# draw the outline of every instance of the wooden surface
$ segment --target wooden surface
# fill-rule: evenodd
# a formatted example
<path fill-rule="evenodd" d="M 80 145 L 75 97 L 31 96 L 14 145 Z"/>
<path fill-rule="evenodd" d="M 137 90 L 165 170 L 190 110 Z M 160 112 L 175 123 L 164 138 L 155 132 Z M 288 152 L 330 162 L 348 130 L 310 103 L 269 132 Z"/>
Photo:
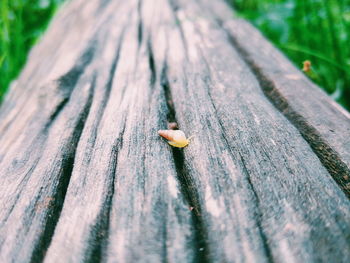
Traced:
<path fill-rule="evenodd" d="M 25 69 L 13 85 L 0 110 L 0 262 L 280 262 L 348 262 L 350 255 L 350 189 L 349 185 L 350 147 L 350 115 L 309 81 L 248 23 L 233 17 L 233 11 L 221 0 L 132 0 L 128 1 L 72 0 L 57 15 L 44 38 L 32 51 Z M 181 149 L 172 148 L 156 132 L 175 121 L 188 136 L 195 135 L 188 147 Z"/>

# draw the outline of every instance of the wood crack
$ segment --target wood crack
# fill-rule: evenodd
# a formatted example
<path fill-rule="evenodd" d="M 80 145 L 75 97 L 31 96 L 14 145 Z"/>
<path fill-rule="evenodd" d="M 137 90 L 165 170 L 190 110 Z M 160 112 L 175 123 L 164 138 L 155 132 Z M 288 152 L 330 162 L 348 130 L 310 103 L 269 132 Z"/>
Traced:
<path fill-rule="evenodd" d="M 93 99 L 93 95 L 95 87 L 96 76 L 93 76 L 93 78 L 87 101 L 80 115 L 73 133 L 71 137 L 71 142 L 65 157 L 62 162 L 61 173 L 56 191 L 52 198 L 53 203 L 50 209 L 48 210 L 47 219 L 41 236 L 33 251 L 31 262 L 41 262 L 45 256 L 46 251 L 50 245 L 64 202 L 70 179 L 72 174 L 77 146 L 84 128 L 85 121 L 89 114 Z M 70 99 L 73 90 L 86 68 L 92 60 L 95 52 L 94 47 L 95 42 L 93 40 L 76 65 L 67 73 L 58 79 L 59 86 L 58 88 L 68 94 L 57 107 L 54 113 L 50 115 L 50 120 L 44 130 L 46 131 L 51 125 L 63 109 Z"/>
<path fill-rule="evenodd" d="M 104 94 L 99 108 L 99 112 L 98 117 L 96 121 L 96 125 L 94 126 L 92 138 L 93 142 L 92 143 L 91 149 L 94 147 L 97 135 L 97 130 L 99 126 L 101 120 L 108 101 L 109 99 L 113 84 L 114 80 L 114 76 L 116 71 L 120 56 L 120 52 L 122 43 L 124 37 L 124 33 L 125 29 L 124 28 L 122 32 L 121 32 L 119 44 L 117 48 L 111 68 L 109 73 L 109 77 L 106 85 L 106 89 Z"/>
<path fill-rule="evenodd" d="M 123 120 L 124 125 L 112 147 L 112 150 L 110 160 L 110 164 L 108 173 L 111 182 L 108 185 L 110 186 L 106 194 L 106 198 L 104 203 L 103 203 L 101 211 L 97 217 L 96 222 L 91 232 L 90 237 L 88 243 L 94 244 L 90 251 L 87 251 L 86 262 L 101 262 L 104 258 L 104 252 L 107 247 L 109 229 L 110 227 L 110 217 L 112 202 L 115 190 L 115 186 L 116 172 L 118 161 L 118 154 L 123 145 L 123 136 L 125 131 L 126 121 L 127 120 Z"/>
<path fill-rule="evenodd" d="M 268 262 L 274 262 L 271 249 L 268 243 L 268 239 L 266 233 L 265 235 L 264 229 L 261 223 L 262 223 L 262 211 L 260 203 L 260 199 L 256 191 L 254 184 L 252 183 L 249 171 L 246 166 L 243 156 L 239 152 L 240 159 L 244 173 L 246 174 L 246 178 L 254 197 L 257 209 L 256 210 L 256 222 L 260 235 L 262 242 L 266 255 Z"/>
<path fill-rule="evenodd" d="M 155 84 L 157 79 L 156 76 L 156 67 L 155 63 L 152 49 L 150 40 L 149 40 L 147 45 L 149 62 L 150 69 L 151 73 L 150 82 L 150 86 L 153 88 Z"/>
<path fill-rule="evenodd" d="M 179 31 L 184 47 L 184 51 L 186 55 L 186 59 L 187 58 L 189 57 L 188 52 L 188 46 L 185 35 L 183 29 L 181 25 L 181 22 L 177 14 L 177 10 L 178 11 L 180 7 L 173 1 L 175 0 L 169 0 L 169 6 L 170 6 L 174 16 L 175 21 L 175 25 L 176 25 Z"/>
<path fill-rule="evenodd" d="M 199 200 L 199 197 L 194 180 L 191 177 L 186 168 L 184 155 L 183 150 L 178 148 L 172 147 L 172 151 L 177 175 L 178 180 L 180 184 L 180 190 L 185 199 L 190 207 L 193 211 L 191 214 L 194 227 L 194 232 L 195 262 L 210 262 L 210 250 L 208 242 L 208 236 L 206 227 L 201 214 L 201 208 Z M 161 84 L 163 88 L 167 105 L 168 111 L 167 117 L 169 122 L 176 122 L 176 114 L 173 102 L 168 79 L 167 78 L 167 67 L 166 62 L 162 69 L 161 76 Z"/>
<path fill-rule="evenodd" d="M 77 82 L 87 66 L 92 60 L 94 56 L 94 46 L 96 46 L 96 41 L 91 41 L 91 42 L 88 49 L 86 50 L 78 61 L 78 63 L 70 70 L 65 74 L 58 79 L 60 89 L 66 89 L 70 90 L 74 87 L 75 87 Z"/>
<path fill-rule="evenodd" d="M 94 56 L 95 51 L 94 47 L 96 44 L 95 40 L 90 42 L 92 42 L 87 49 L 81 56 L 77 63 L 65 74 L 57 80 L 58 86 L 57 88 L 63 93 L 63 98 L 61 102 L 57 106 L 50 116 L 47 124 L 44 129 L 45 130 L 52 124 L 59 114 L 63 109 L 69 100 L 75 86 L 78 81 L 88 65 L 90 64 Z"/>
<path fill-rule="evenodd" d="M 137 6 L 138 19 L 137 36 L 138 43 L 139 49 L 142 43 L 143 37 L 143 32 L 142 15 L 142 0 L 139 0 Z"/>
<path fill-rule="evenodd" d="M 52 197 L 53 203 L 48 210 L 45 223 L 44 230 L 41 235 L 33 251 L 32 256 L 30 262 L 41 262 L 43 259 L 52 239 L 56 225 L 59 219 L 62 208 L 72 172 L 74 165 L 75 154 L 79 140 L 83 130 L 85 121 L 89 113 L 91 106 L 93 97 L 95 82 L 95 78 L 94 78 L 90 89 L 88 99 L 81 113 L 77 122 L 70 140 L 69 146 L 65 155 L 65 157 L 62 161 L 61 174 L 59 177 L 58 184 L 55 193 Z"/>
<path fill-rule="evenodd" d="M 260 234 L 263 246 L 268 262 L 274 262 L 272 255 L 271 249 L 268 243 L 267 237 L 265 234 L 264 229 L 262 225 L 262 211 L 260 203 L 260 199 L 255 188 L 254 184 L 252 183 L 250 173 L 246 166 L 245 160 L 240 152 L 238 150 L 239 158 L 241 163 L 240 167 L 242 167 L 245 177 L 252 192 L 255 200 L 256 207 L 255 212 L 256 214 L 255 219 L 256 225 Z M 226 134 L 224 126 L 221 119 L 218 117 L 217 109 L 211 94 L 210 89 L 207 89 L 207 93 L 213 108 L 219 125 L 221 130 L 223 140 L 232 157 L 235 157 L 231 147 Z M 212 75 L 208 62 L 205 58 L 204 54 L 200 48 L 199 49 L 202 54 L 202 58 L 208 70 L 210 76 Z M 208 78 L 208 82 L 209 82 L 211 78 Z"/>
<path fill-rule="evenodd" d="M 89 251 L 86 251 L 86 262 L 100 262 L 103 258 L 103 252 L 107 245 L 109 225 L 109 221 L 110 209 L 112 203 L 112 199 L 114 194 L 114 187 L 115 175 L 117 164 L 118 152 L 122 145 L 122 139 L 125 129 L 125 121 L 122 130 L 117 139 L 114 143 L 112 149 L 110 161 L 109 160 L 110 168 L 108 173 L 111 181 L 108 185 L 110 186 L 107 192 L 105 200 L 103 204 L 100 212 L 96 219 L 96 223 L 92 228 L 91 232 L 88 243 L 94 244 Z M 92 140 L 91 149 L 93 149 L 95 145 L 97 134 L 97 130 L 98 128 L 111 93 L 112 88 L 114 81 L 114 76 L 116 71 L 120 56 L 120 52 L 124 35 L 124 29 L 121 34 L 115 57 L 111 66 L 105 92 L 102 99 L 99 109 L 98 120 L 97 118 L 96 123 L 92 132 Z M 90 163 L 90 158 L 87 162 Z M 92 153 L 88 156 L 91 157 Z"/>

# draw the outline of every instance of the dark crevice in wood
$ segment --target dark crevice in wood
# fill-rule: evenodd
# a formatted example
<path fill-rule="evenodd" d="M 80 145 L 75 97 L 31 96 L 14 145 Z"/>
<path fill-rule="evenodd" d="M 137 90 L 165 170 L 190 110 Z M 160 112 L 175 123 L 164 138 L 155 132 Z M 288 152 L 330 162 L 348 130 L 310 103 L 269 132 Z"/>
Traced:
<path fill-rule="evenodd" d="M 198 193 L 194 182 L 190 175 L 187 171 L 184 161 L 184 154 L 182 149 L 172 147 L 172 150 L 178 179 L 180 183 L 180 188 L 181 192 L 184 196 L 190 208 L 193 208 L 191 215 L 194 227 L 194 240 L 195 258 L 195 262 L 210 262 L 210 255 L 207 230 L 203 221 L 202 216 Z"/>
<path fill-rule="evenodd" d="M 62 93 L 63 99 L 58 105 L 54 111 L 50 116 L 48 121 L 44 129 L 45 131 L 50 127 L 69 100 L 75 86 L 85 69 L 91 62 L 94 56 L 95 51 L 94 46 L 97 44 L 93 40 L 86 50 L 81 56 L 76 63 L 67 73 L 60 77 L 57 81 L 58 85 L 58 90 Z"/>
<path fill-rule="evenodd" d="M 99 5 L 97 9 L 96 10 L 95 14 L 97 15 L 102 13 L 103 12 L 103 8 L 104 9 L 113 1 L 109 0 L 101 0 Z"/>
<path fill-rule="evenodd" d="M 138 41 L 138 46 L 140 47 L 142 43 L 143 36 L 143 32 L 142 15 L 142 0 L 139 0 L 137 7 L 138 19 L 139 17 L 138 24 L 138 28 L 137 33 L 138 33 L 137 37 Z"/>
<path fill-rule="evenodd" d="M 112 200 L 114 193 L 114 188 L 115 174 L 117 165 L 118 153 L 119 150 L 122 146 L 122 138 L 124 133 L 125 127 L 125 121 L 122 130 L 117 139 L 114 143 L 112 147 L 111 157 L 109 163 L 109 167 L 110 167 L 108 172 L 110 180 L 108 185 L 110 186 L 107 191 L 105 200 L 103 204 L 100 212 L 96 219 L 96 222 L 91 231 L 90 236 L 88 242 L 92 246 L 89 246 L 89 251 L 86 251 L 86 262 L 101 262 L 104 256 L 103 252 L 104 252 L 107 246 L 109 227 L 109 222 Z M 110 72 L 106 90 L 101 105 L 101 111 L 104 110 L 108 101 L 113 84 L 114 77 L 119 60 L 121 47 L 124 35 L 124 32 L 122 32 L 120 39 L 118 48 Z M 98 116 L 97 123 L 95 127 L 93 142 L 92 147 L 94 147 L 96 138 L 96 131 L 103 115 L 102 111 Z"/>
<path fill-rule="evenodd" d="M 65 74 L 58 79 L 59 87 L 62 90 L 66 90 L 71 91 L 75 87 L 77 82 L 84 71 L 86 67 L 92 60 L 94 56 L 95 51 L 94 47 L 98 45 L 97 44 L 96 41 L 91 41 L 88 48 L 86 50 L 78 60 L 78 62 Z"/>
<path fill-rule="evenodd" d="M 167 230 L 169 226 L 167 223 L 168 221 L 167 215 L 165 212 L 163 215 L 163 219 L 162 230 L 161 235 L 162 233 L 162 239 L 164 240 L 162 244 L 161 253 L 163 260 L 163 262 L 169 262 L 168 251 L 168 245 L 166 241 L 168 238 Z"/>
<path fill-rule="evenodd" d="M 52 206 L 48 209 L 47 216 L 43 232 L 39 239 L 38 243 L 33 251 L 32 257 L 30 262 L 34 263 L 37 262 L 42 262 L 42 261 L 51 242 L 52 237 L 62 209 L 65 196 L 74 163 L 74 157 L 73 153 L 67 153 L 67 157 L 61 162 L 63 162 L 60 179 L 55 193 L 52 198 L 53 202 L 49 204 Z"/>
<path fill-rule="evenodd" d="M 243 172 L 244 172 L 246 176 L 245 177 L 253 194 L 255 201 L 255 210 L 256 216 L 254 217 L 262 242 L 265 253 L 268 260 L 268 262 L 273 262 L 273 259 L 270 246 L 269 247 L 268 242 L 264 229 L 261 224 L 262 220 L 262 216 L 261 211 L 262 211 L 259 197 L 255 189 L 255 187 L 251 180 L 250 173 L 247 168 L 243 157 L 239 152 L 239 157 L 242 164 Z M 210 92 L 208 90 L 209 97 L 216 114 L 218 122 L 220 126 L 222 134 L 222 137 L 226 145 L 227 149 L 229 149 L 231 155 L 234 156 L 234 154 L 231 149 L 230 143 L 228 141 L 224 127 L 223 123 L 222 122 L 218 116 L 216 107 L 211 96 Z"/>
<path fill-rule="evenodd" d="M 268 243 L 268 239 L 265 233 L 261 224 L 262 220 L 262 215 L 261 211 L 262 211 L 259 197 L 257 193 L 254 185 L 251 180 L 250 173 L 246 166 L 243 156 L 239 153 L 239 154 L 241 161 L 243 170 L 246 175 L 247 181 L 252 192 L 255 200 L 256 207 L 257 207 L 255 216 L 257 225 L 264 249 L 268 262 L 274 262 L 272 254 L 271 249 Z"/>
<path fill-rule="evenodd" d="M 268 242 L 264 229 L 261 224 L 262 220 L 261 208 L 260 201 L 259 197 L 252 182 L 250 177 L 250 173 L 247 168 L 243 156 L 238 152 L 241 163 L 240 167 L 242 167 L 246 178 L 255 200 L 255 211 L 256 215 L 255 218 L 256 223 L 262 242 L 263 246 L 268 262 L 273 262 L 272 252 Z M 213 108 L 222 134 L 222 138 L 226 145 L 226 147 L 229 151 L 231 156 L 235 156 L 234 152 L 233 152 L 229 142 L 226 133 L 224 126 L 221 119 L 218 114 L 217 108 L 214 102 L 210 89 L 207 89 L 208 96 L 210 100 L 209 100 Z M 209 74 L 211 74 L 210 66 L 205 58 L 204 54 L 199 47 L 199 52 L 203 53 L 201 56 L 208 70 Z M 211 78 L 208 77 L 206 83 L 210 83 Z"/>
<path fill-rule="evenodd" d="M 114 189 L 115 173 L 117 168 L 118 152 L 122 145 L 122 138 L 124 133 L 125 127 L 125 121 L 123 128 L 117 139 L 114 143 L 112 147 L 112 151 L 111 156 L 109 163 L 110 168 L 108 173 L 111 181 L 108 185 L 110 186 L 107 192 L 105 201 L 102 206 L 100 214 L 97 216 L 96 223 L 93 228 L 91 232 L 90 237 L 88 243 L 93 245 L 91 251 L 87 251 L 86 262 L 101 262 L 103 258 L 103 252 L 107 246 L 108 235 L 109 225 L 109 217 L 112 203 L 112 199 L 114 194 Z M 119 43 L 118 50 L 111 69 L 107 85 L 107 89 L 102 103 L 104 109 L 107 103 L 112 87 L 116 69 L 119 61 L 121 45 L 124 36 L 124 32 L 122 32 Z M 103 114 L 101 112 L 96 128 L 101 120 Z M 94 139 L 95 141 L 96 135 Z"/>
<path fill-rule="evenodd" d="M 3 227 L 3 224 L 8 221 L 8 219 L 12 213 L 15 208 L 17 203 L 21 196 L 23 191 L 25 191 L 25 187 L 22 187 L 16 195 L 15 199 L 12 204 L 11 207 L 4 217 L 3 222 L 0 223 L 0 227 Z M 26 185 L 28 181 L 30 176 L 35 169 L 39 161 L 39 159 L 37 159 L 32 165 L 29 170 L 25 173 L 25 175 L 22 180 L 20 184 L 24 186 Z"/>
<path fill-rule="evenodd" d="M 103 113 L 105 109 L 109 99 L 113 84 L 114 78 L 114 77 L 119 60 L 121 47 L 124 37 L 124 28 L 120 35 L 119 44 L 116 51 L 113 62 L 110 69 L 109 74 L 108 80 L 106 84 L 106 88 L 101 103 L 100 101 L 97 117 L 96 123 L 93 128 L 91 142 L 91 150 L 94 147 L 97 135 L 97 130 L 99 126 L 101 120 L 103 116 Z M 92 154 L 88 155 L 91 157 Z M 90 160 L 87 162 L 90 163 Z"/>
<path fill-rule="evenodd" d="M 92 60 L 95 51 L 93 47 L 95 43 L 92 43 L 86 51 L 82 55 L 78 60 L 78 62 L 65 74 L 58 79 L 58 90 L 60 90 L 63 97 L 62 101 L 60 102 L 50 116 L 41 133 L 38 134 L 38 139 L 34 141 L 33 145 L 41 139 L 44 134 L 45 138 L 40 145 L 43 150 L 46 143 L 46 138 L 49 128 L 63 109 L 68 102 L 72 93 L 73 88 L 81 76 L 85 69 L 89 64 Z M 30 169 L 26 174 L 26 175 L 21 183 L 22 186 L 25 186 L 30 175 L 35 168 L 39 160 L 37 160 Z M 12 212 L 16 205 L 17 201 L 22 194 L 19 193 L 8 214 L 4 221 L 6 221 L 8 217 Z M 23 187 L 21 191 L 22 191 L 26 188 Z M 73 85 L 70 88 L 69 85 Z"/>
<path fill-rule="evenodd" d="M 232 35 L 227 32 L 228 39 L 235 48 L 256 77 L 264 94 L 273 105 L 278 110 L 298 129 L 304 139 L 305 139 L 321 162 L 335 181 L 340 187 L 348 198 L 350 198 L 350 169 L 342 160 L 340 155 L 328 143 L 315 127 L 310 124 L 301 114 L 294 110 L 288 101 L 278 89 L 270 78 L 268 78 L 262 69 L 255 62 L 250 56 L 248 52 L 238 43 Z"/>
<path fill-rule="evenodd" d="M 169 3 L 175 15 L 176 13 L 180 8 L 179 4 L 177 3 L 173 0 L 169 0 Z M 178 21 L 177 19 L 176 21 Z"/>
<path fill-rule="evenodd" d="M 180 190 L 183 195 L 189 206 L 193 208 L 191 215 L 194 228 L 194 236 L 195 262 L 210 262 L 210 254 L 208 242 L 208 237 L 207 230 L 203 221 L 199 199 L 199 197 L 195 183 L 186 168 L 184 155 L 183 150 L 178 148 L 172 147 L 172 151 L 178 180 L 180 184 Z M 176 114 L 173 102 L 169 84 L 167 77 L 167 68 L 166 63 L 163 67 L 161 75 L 161 84 L 163 88 L 168 110 L 167 118 L 168 122 L 176 122 Z"/>
<path fill-rule="evenodd" d="M 94 77 L 92 85 L 89 91 L 89 96 L 84 108 L 80 114 L 78 122 L 74 128 L 74 132 L 70 138 L 70 141 L 66 144 L 68 145 L 62 163 L 61 172 L 58 183 L 55 193 L 52 197 L 52 204 L 48 210 L 45 223 L 44 230 L 41 235 L 34 249 L 30 262 L 42 262 L 46 252 L 51 242 L 54 232 L 57 223 L 62 209 L 65 197 L 70 179 L 74 165 L 75 155 L 77 146 L 84 127 L 85 121 L 89 113 L 91 107 L 94 90 L 95 83 L 95 79 Z"/>
<path fill-rule="evenodd" d="M 169 84 L 167 77 L 167 64 L 163 65 L 161 75 L 161 84 L 163 88 L 166 102 L 168 110 L 167 117 L 168 122 L 176 122 L 175 115 L 175 113 L 173 101 L 171 95 Z"/>
<path fill-rule="evenodd" d="M 179 9 L 180 8 L 177 3 L 174 2 L 174 0 L 169 0 L 169 4 L 173 13 L 176 25 L 179 30 L 182 41 L 184 46 L 184 50 L 187 58 L 189 57 L 188 54 L 188 47 L 185 35 L 184 34 L 183 28 L 182 28 L 180 19 L 178 17 L 177 12 Z"/>
<path fill-rule="evenodd" d="M 148 55 L 149 60 L 149 64 L 151 72 L 150 85 L 152 87 L 154 87 L 155 83 L 157 79 L 156 78 L 156 67 L 155 65 L 153 53 L 150 41 L 148 41 L 148 46 L 147 44 L 148 51 L 149 57 Z"/>
<path fill-rule="evenodd" d="M 103 262 L 105 256 L 104 251 L 106 250 L 108 243 L 108 238 L 110 223 L 110 216 L 113 197 L 114 196 L 116 172 L 118 160 L 118 151 L 122 148 L 123 140 L 123 135 L 125 130 L 125 126 L 126 120 L 123 121 L 124 125 L 117 139 L 114 143 L 112 147 L 111 157 L 110 157 L 108 174 L 110 182 L 108 183 L 109 187 L 106 194 L 106 198 L 103 204 L 100 212 L 96 219 L 96 223 L 93 228 L 89 239 L 87 244 L 90 244 L 91 251 L 87 251 L 85 262 Z"/>
<path fill-rule="evenodd" d="M 54 121 L 58 115 L 62 110 L 69 100 L 69 98 L 67 97 L 65 98 L 59 103 L 54 112 L 50 115 L 49 119 L 49 123 L 55 122 Z"/>

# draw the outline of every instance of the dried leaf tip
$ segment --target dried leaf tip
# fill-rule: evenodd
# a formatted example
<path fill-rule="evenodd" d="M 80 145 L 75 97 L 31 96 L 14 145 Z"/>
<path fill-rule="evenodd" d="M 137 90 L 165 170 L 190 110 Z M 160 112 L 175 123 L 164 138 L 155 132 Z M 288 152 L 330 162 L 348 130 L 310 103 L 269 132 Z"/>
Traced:
<path fill-rule="evenodd" d="M 182 148 L 188 145 L 189 143 L 189 139 L 187 139 L 183 131 L 179 130 L 159 130 L 158 133 L 159 135 L 168 140 L 168 142 L 171 146 L 175 147 Z"/>

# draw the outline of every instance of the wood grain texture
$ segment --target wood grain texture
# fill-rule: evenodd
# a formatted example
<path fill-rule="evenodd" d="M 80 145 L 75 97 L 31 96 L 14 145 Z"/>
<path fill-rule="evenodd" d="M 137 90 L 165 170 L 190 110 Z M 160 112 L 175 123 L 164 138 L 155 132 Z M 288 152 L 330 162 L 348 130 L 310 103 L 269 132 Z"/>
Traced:
<path fill-rule="evenodd" d="M 233 18 L 232 14 L 227 12 L 228 8 L 225 4 L 205 0 L 206 4 L 202 7 L 211 11 L 222 26 L 227 30 L 231 41 L 258 79 L 265 94 L 275 106 L 279 110 L 294 124 L 308 142 L 321 161 L 346 194 L 350 197 L 350 114 L 328 96 L 320 88 L 315 85 L 280 52 L 264 38 L 260 32 L 243 19 Z"/>
<path fill-rule="evenodd" d="M 346 262 L 350 256 L 350 201 L 335 181 L 344 186 L 337 178 L 347 175 L 341 167 L 348 167 L 349 148 L 346 141 L 348 117 L 320 91 L 306 80 L 252 28 L 240 20 L 231 19 L 231 10 L 221 1 L 156 0 L 98 1 L 71 0 L 59 13 L 41 43 L 33 49 L 25 70 L 13 85 L 0 110 L 0 262 L 303 262 Z M 168 122 L 175 122 L 189 136 L 195 136 L 184 150 L 172 148 L 156 133 L 160 129 L 166 129 Z M 329 148 L 317 150 L 304 129 L 287 113 L 291 110 L 317 131 L 318 140 L 326 143 Z M 284 76 L 290 74 L 298 76 L 298 87 L 304 89 L 304 99 L 287 88 L 288 79 L 278 83 L 276 72 Z M 250 35 L 256 48 L 275 54 L 277 62 L 267 64 L 265 52 L 252 53 L 240 40 Z M 288 102 L 288 110 L 282 110 L 277 99 L 268 92 L 261 76 L 274 83 L 273 89 Z M 340 127 L 327 137 L 326 130 L 336 125 Z M 335 154 L 338 159 L 326 158 L 321 153 Z M 318 109 L 317 98 L 322 102 Z M 329 162 L 336 168 L 330 169 Z"/>

